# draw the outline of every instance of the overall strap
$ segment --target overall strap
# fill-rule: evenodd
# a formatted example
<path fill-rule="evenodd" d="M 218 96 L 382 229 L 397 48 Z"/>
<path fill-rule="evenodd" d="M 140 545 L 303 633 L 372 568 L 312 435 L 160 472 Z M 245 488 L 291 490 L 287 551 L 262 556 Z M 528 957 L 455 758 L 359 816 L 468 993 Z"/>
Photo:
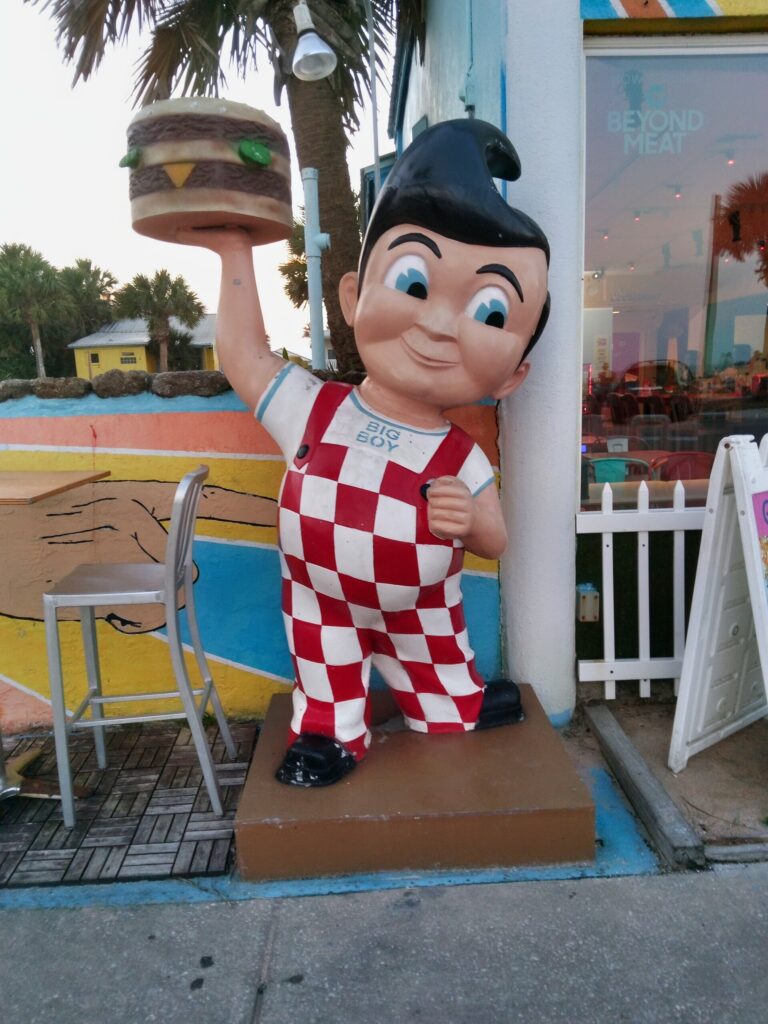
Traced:
<path fill-rule="evenodd" d="M 422 474 L 425 480 L 431 480 L 441 476 L 456 476 L 459 470 L 474 447 L 474 441 L 464 430 L 452 423 L 450 429 Z"/>
<path fill-rule="evenodd" d="M 333 381 L 323 383 L 319 391 L 309 416 L 302 439 L 294 460 L 294 464 L 297 468 L 302 466 L 308 459 L 311 449 L 318 445 L 338 408 L 352 390 L 352 385 Z"/>

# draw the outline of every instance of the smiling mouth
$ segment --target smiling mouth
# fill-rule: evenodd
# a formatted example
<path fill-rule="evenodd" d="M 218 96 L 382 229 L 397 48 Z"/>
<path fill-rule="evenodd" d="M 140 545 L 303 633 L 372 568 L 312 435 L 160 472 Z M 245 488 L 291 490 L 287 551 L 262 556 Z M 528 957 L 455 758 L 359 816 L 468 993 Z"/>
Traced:
<path fill-rule="evenodd" d="M 429 342 L 416 343 L 402 335 L 401 339 L 404 346 L 413 360 L 421 365 L 433 368 L 449 368 L 457 365 L 459 361 L 457 358 L 445 358 L 435 354 L 436 344 L 440 346 L 440 352 L 443 345 L 452 344 L 455 348 L 455 343 L 435 343 Z"/>

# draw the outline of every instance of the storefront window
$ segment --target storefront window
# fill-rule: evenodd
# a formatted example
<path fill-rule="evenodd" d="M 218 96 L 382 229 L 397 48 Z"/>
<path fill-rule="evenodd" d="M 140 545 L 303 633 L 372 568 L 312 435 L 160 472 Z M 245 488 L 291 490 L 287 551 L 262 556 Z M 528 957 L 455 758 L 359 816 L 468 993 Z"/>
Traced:
<path fill-rule="evenodd" d="M 593 504 L 604 481 L 624 484 L 628 494 L 639 479 L 697 481 L 702 496 L 719 440 L 727 434 L 752 434 L 758 439 L 768 432 L 768 102 L 768 53 L 692 53 L 688 55 L 591 55 L 587 64 L 586 199 L 582 406 L 582 498 Z M 651 487 L 652 495 L 664 496 L 671 488 Z M 695 497 L 695 483 L 685 485 Z"/>

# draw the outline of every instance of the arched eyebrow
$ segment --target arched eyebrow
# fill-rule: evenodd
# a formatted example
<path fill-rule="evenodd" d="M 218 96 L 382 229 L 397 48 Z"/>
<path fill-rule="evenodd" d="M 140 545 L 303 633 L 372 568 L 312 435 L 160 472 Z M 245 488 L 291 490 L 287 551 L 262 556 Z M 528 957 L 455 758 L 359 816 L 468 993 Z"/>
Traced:
<path fill-rule="evenodd" d="M 510 283 L 517 293 L 521 302 L 524 302 L 524 297 L 521 285 L 515 274 L 506 266 L 499 264 L 489 264 L 483 266 L 476 271 L 477 274 L 492 273 L 497 274 L 503 277 Z"/>
<path fill-rule="evenodd" d="M 418 232 L 402 234 L 392 241 L 388 247 L 388 251 L 399 245 L 409 242 L 418 242 L 425 245 L 438 258 L 443 258 L 439 248 L 432 238 Z"/>

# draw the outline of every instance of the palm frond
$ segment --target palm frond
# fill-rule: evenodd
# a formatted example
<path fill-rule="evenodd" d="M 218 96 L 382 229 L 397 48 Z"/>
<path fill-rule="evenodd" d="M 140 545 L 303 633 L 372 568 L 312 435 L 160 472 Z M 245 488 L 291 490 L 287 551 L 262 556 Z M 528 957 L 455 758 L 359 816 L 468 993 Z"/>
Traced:
<path fill-rule="evenodd" d="M 25 0 L 47 12 L 56 25 L 56 40 L 63 53 L 66 63 L 73 63 L 75 67 L 74 83 L 80 79 L 87 80 L 102 62 L 108 46 L 124 41 L 132 29 L 140 31 L 147 25 L 153 25 L 165 5 L 163 0 L 85 0 L 76 4 L 70 0 Z"/>
<path fill-rule="evenodd" d="M 176 89 L 187 95 L 216 95 L 226 81 L 223 66 L 226 57 L 241 77 L 256 64 L 259 47 L 272 48 L 269 27 L 274 18 L 289 16 L 295 0 L 99 0 L 25 0 L 49 13 L 56 26 L 56 37 L 66 62 L 75 64 L 74 80 L 87 79 L 99 67 L 109 46 L 124 42 L 132 30 L 152 29 L 151 42 L 137 63 L 134 99 L 140 105 L 169 96 Z M 355 130 L 359 124 L 356 108 L 362 103 L 364 93 L 370 94 L 369 37 L 364 0 L 307 0 L 318 31 L 341 58 L 329 82 L 341 101 L 345 127 Z M 427 0 L 371 0 L 374 23 L 373 43 L 378 75 L 382 72 L 394 25 L 407 28 L 423 43 Z"/>
<path fill-rule="evenodd" d="M 149 45 L 138 62 L 134 96 L 137 103 L 146 104 L 155 100 L 169 97 L 179 84 L 184 95 L 217 95 L 219 88 L 225 81 L 221 60 L 226 38 L 232 31 L 236 17 L 235 4 L 225 2 L 212 4 L 206 0 L 178 0 L 156 22 Z"/>

